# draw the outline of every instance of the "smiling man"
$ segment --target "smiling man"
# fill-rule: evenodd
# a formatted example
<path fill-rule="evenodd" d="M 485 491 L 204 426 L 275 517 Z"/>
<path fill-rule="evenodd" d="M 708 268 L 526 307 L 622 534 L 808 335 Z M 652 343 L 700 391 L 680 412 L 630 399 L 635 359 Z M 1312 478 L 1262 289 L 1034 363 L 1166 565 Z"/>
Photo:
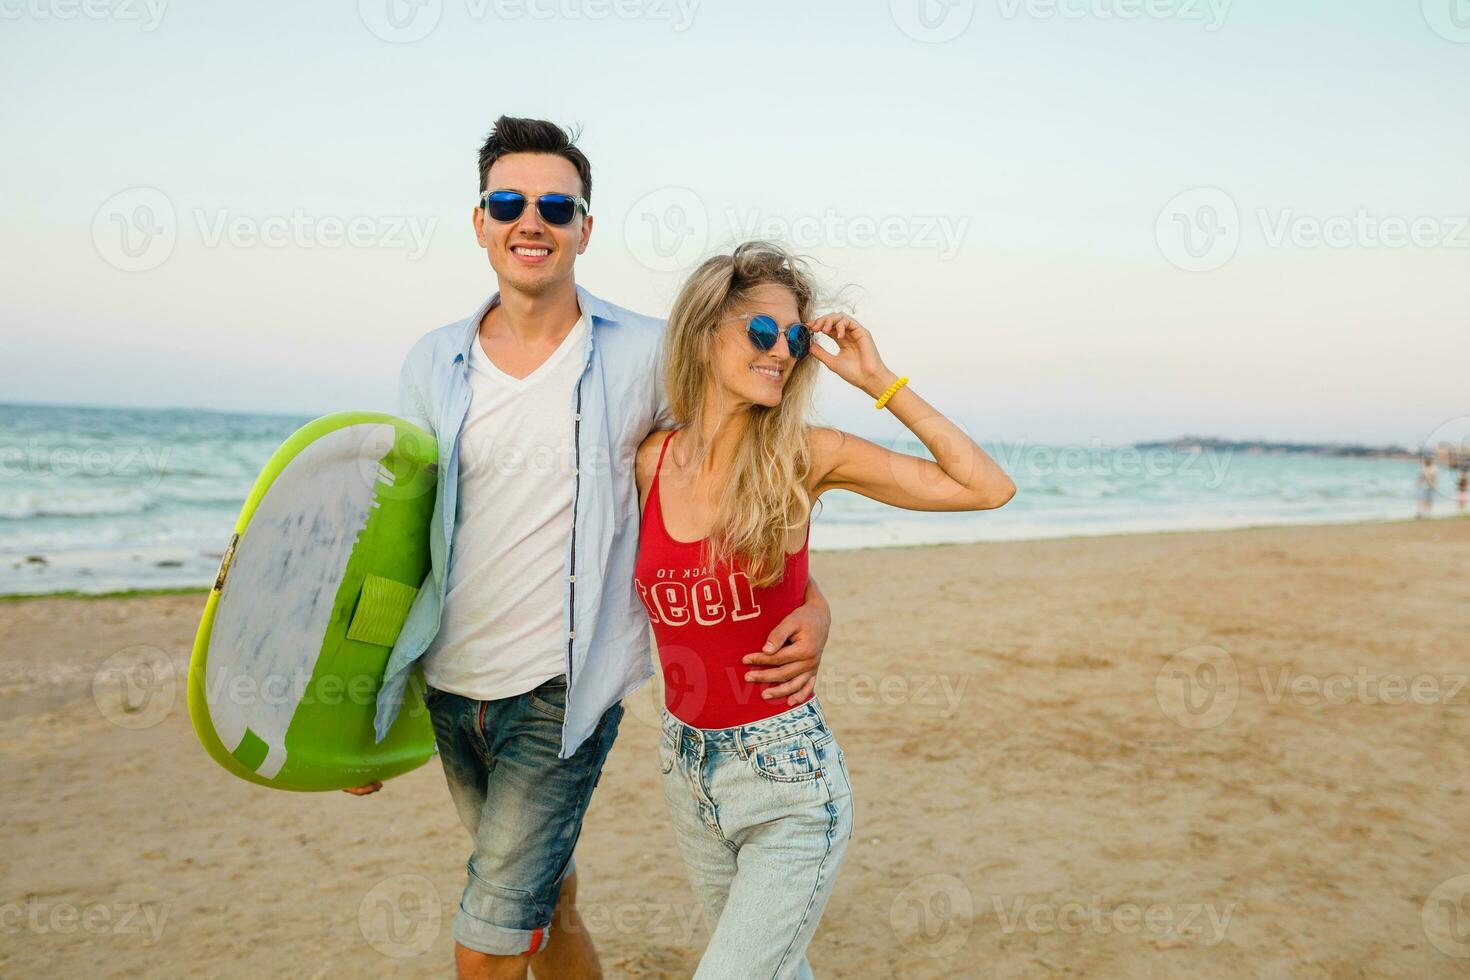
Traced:
<path fill-rule="evenodd" d="M 622 717 L 621 702 L 652 674 L 647 620 L 632 582 L 640 522 L 633 456 L 648 432 L 669 425 L 659 363 L 664 322 L 603 302 L 575 284 L 574 267 L 593 231 L 590 164 L 569 133 L 548 121 L 501 117 L 479 152 L 479 199 L 471 220 L 500 288 L 467 318 L 429 333 L 414 346 L 402 367 L 402 413 L 435 432 L 440 449 L 431 569 L 390 657 L 377 707 L 378 738 L 390 729 L 416 665 L 421 665 L 438 747 L 452 798 L 474 842 L 454 931 L 459 977 L 526 977 L 584 978 L 601 976 L 592 942 L 576 913 L 573 853 L 587 806 Z M 774 628 L 766 648 L 747 657 L 768 697 L 802 701 L 810 692 L 831 618 L 813 584 L 803 605 Z M 382 787 L 375 784 L 349 791 L 363 796 Z"/>

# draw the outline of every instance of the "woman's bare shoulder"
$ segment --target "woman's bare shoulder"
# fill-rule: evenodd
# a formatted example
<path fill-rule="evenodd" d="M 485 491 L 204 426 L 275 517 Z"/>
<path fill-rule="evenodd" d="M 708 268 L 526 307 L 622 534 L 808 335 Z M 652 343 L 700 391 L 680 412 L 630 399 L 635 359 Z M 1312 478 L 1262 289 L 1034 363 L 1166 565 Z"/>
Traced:
<path fill-rule="evenodd" d="M 647 435 L 637 448 L 635 455 L 635 476 L 640 489 L 646 488 L 652 479 L 663 444 L 673 430 L 655 430 Z"/>

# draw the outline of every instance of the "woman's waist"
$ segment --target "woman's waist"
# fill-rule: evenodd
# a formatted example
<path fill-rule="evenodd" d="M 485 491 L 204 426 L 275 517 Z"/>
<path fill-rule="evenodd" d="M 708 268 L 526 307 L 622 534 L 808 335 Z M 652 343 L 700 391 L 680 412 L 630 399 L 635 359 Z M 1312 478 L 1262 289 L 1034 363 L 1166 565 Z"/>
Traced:
<path fill-rule="evenodd" d="M 674 623 L 664 618 L 652 619 L 651 628 L 661 653 L 667 652 L 679 658 L 697 658 L 709 664 L 740 663 L 745 655 L 762 651 L 773 630 L 801 603 L 795 602 L 765 609 L 744 619 L 732 621 L 729 617 L 713 621 L 702 621 L 692 612 Z"/>
<path fill-rule="evenodd" d="M 803 703 L 748 722 L 725 727 L 703 727 L 687 723 L 666 707 L 662 713 L 661 726 L 665 734 L 677 745 L 681 739 L 701 744 L 709 751 L 748 752 L 759 745 L 807 733 L 823 743 L 832 736 L 817 698 L 813 696 Z"/>

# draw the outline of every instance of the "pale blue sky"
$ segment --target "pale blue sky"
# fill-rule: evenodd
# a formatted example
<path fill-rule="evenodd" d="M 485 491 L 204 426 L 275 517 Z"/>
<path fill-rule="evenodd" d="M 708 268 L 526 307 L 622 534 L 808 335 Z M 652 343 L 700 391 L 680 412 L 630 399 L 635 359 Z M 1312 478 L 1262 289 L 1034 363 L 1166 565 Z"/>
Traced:
<path fill-rule="evenodd" d="M 467 314 L 494 283 L 469 231 L 475 151 L 500 112 L 581 123 L 594 170 L 594 235 L 578 279 L 607 298 L 650 313 L 666 311 L 686 258 L 706 255 L 750 227 L 789 231 L 850 294 L 891 365 L 981 436 L 1087 443 L 1206 433 L 1240 437 L 1417 442 L 1448 418 L 1470 414 L 1470 229 L 1456 226 L 1470 211 L 1470 10 L 1463 30 L 1436 1 L 1104 0 L 924 0 L 936 33 L 967 25 L 953 40 L 926 44 L 918 2 L 726 2 L 683 0 L 433 0 L 418 10 L 397 0 L 303 4 L 165 3 L 124 0 L 68 0 L 0 0 L 0 115 L 2 400 L 319 412 L 392 406 L 399 359 L 421 332 Z M 1237 212 L 1223 227 L 1239 247 L 1199 259 L 1180 252 L 1171 200 L 1206 224 L 1196 188 L 1219 188 Z M 823 395 L 827 420 L 863 432 L 889 432 L 864 398 L 833 384 Z M 1272 241 L 1277 229 L 1354 221 L 1348 247 Z M 1383 222 L 1421 220 L 1424 245 L 1376 245 Z M 389 1 L 419 41 L 383 41 Z M 338 244 L 330 226 L 359 220 L 359 244 Z M 886 225 L 889 245 L 865 239 Z"/>

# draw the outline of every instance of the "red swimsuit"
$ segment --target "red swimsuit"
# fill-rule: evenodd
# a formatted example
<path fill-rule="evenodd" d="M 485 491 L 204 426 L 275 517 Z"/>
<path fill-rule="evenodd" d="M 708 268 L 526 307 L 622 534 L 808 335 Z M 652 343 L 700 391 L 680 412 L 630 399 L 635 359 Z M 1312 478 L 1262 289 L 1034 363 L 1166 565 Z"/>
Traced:
<path fill-rule="evenodd" d="M 643 512 L 634 582 L 647 609 L 657 643 L 665 685 L 666 709 L 680 721 L 694 728 L 716 729 L 740 726 L 790 710 L 785 698 L 762 699 L 759 694 L 772 685 L 745 682 L 744 674 L 761 668 L 742 663 L 743 656 L 761 650 L 773 628 L 803 602 L 808 578 L 809 523 L 806 541 L 798 552 L 787 555 L 783 578 L 773 585 L 754 589 L 744 571 L 727 563 L 711 568 L 701 563 L 702 541 L 684 542 L 672 538 L 665 529 L 659 497 L 659 471 L 673 433 L 665 438 Z"/>

